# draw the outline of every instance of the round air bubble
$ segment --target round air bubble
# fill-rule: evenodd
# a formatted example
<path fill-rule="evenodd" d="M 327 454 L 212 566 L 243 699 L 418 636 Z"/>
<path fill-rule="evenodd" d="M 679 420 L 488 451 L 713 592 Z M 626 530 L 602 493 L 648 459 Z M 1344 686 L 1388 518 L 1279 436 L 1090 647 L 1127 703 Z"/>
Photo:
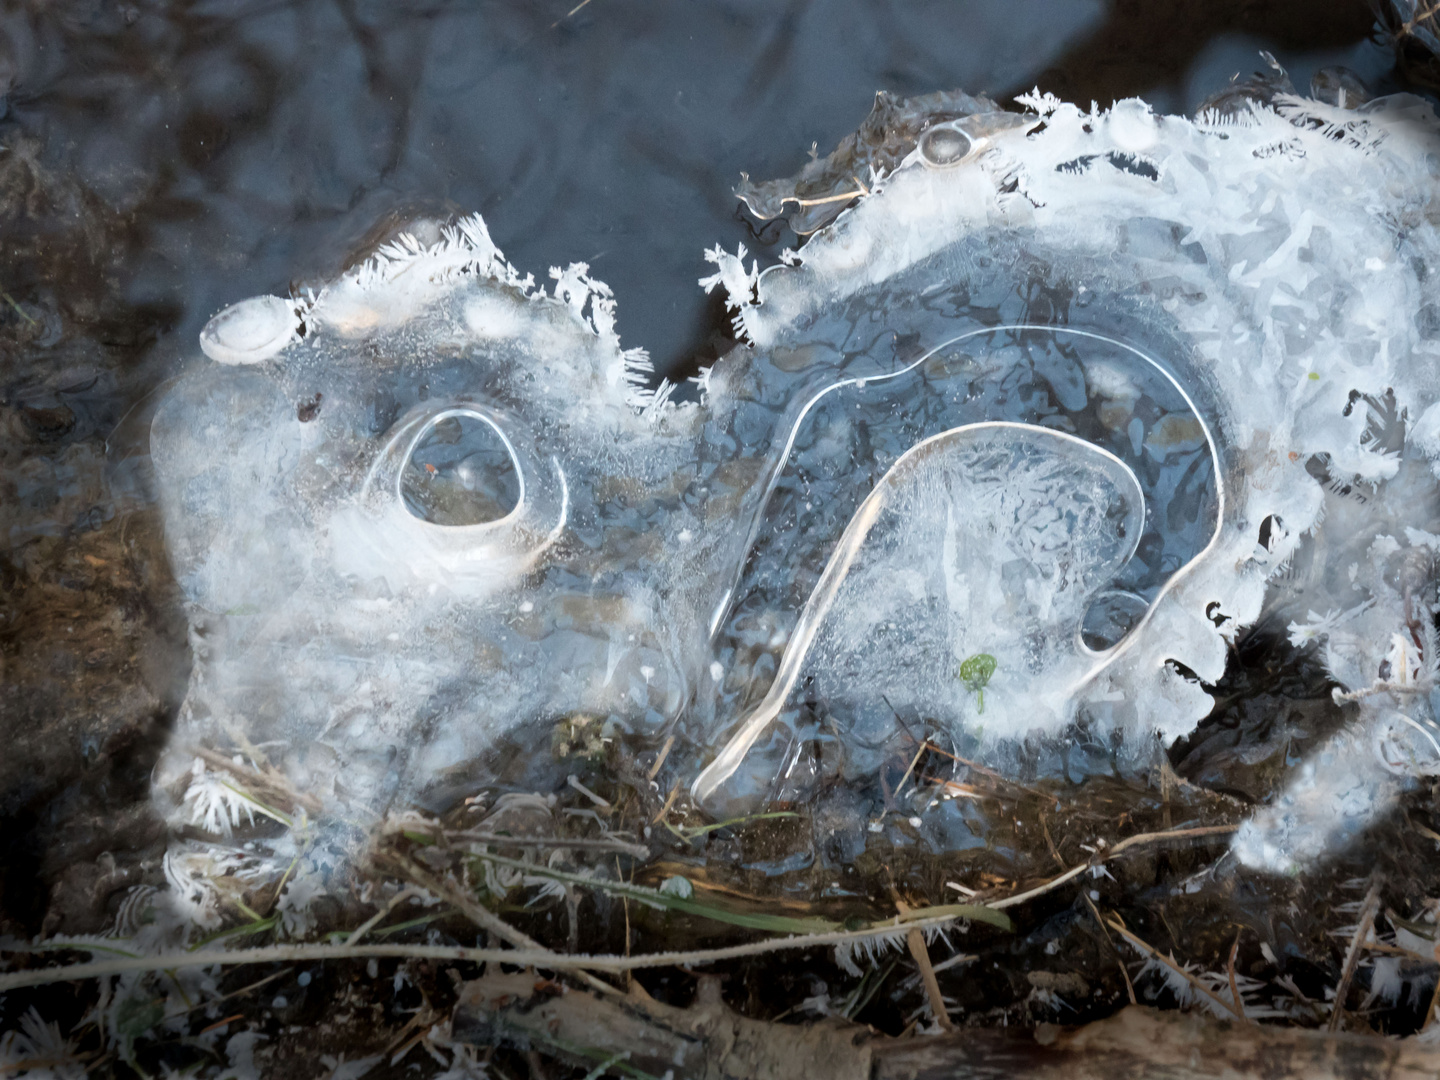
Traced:
<path fill-rule="evenodd" d="M 503 519 L 515 509 L 520 499 L 520 476 L 509 444 L 494 425 L 474 414 L 449 414 L 433 422 L 418 439 L 401 473 L 400 488 L 407 509 L 413 516 L 437 525 L 462 526 L 483 524 Z"/>
<path fill-rule="evenodd" d="M 932 128 L 925 132 L 920 141 L 921 155 L 928 164 L 941 167 L 956 164 L 969 154 L 972 144 L 970 139 L 962 132 L 952 127 L 946 126 Z"/>
<path fill-rule="evenodd" d="M 290 302 L 276 296 L 260 296 L 233 305 L 213 317 L 200 333 L 201 348 L 208 357 L 221 364 L 240 365 L 260 363 L 278 354 L 294 339 L 299 330 L 299 320 Z"/>

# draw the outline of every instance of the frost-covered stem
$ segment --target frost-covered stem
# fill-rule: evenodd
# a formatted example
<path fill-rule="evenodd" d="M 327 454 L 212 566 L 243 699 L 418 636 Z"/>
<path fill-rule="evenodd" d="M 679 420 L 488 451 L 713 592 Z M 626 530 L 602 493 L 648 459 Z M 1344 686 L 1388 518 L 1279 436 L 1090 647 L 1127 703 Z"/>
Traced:
<path fill-rule="evenodd" d="M 1162 841 L 1234 833 L 1239 827 L 1232 825 L 1220 825 L 1138 834 L 1122 840 L 1106 851 L 1102 857 L 1098 855 L 1091 860 L 1073 867 L 1062 874 L 1031 890 L 1000 899 L 985 902 L 987 907 L 1002 909 L 1020 904 L 1049 892 L 1071 880 L 1090 869 L 1114 858 L 1130 848 Z"/>
<path fill-rule="evenodd" d="M 1337 1032 L 1344 1013 L 1344 1003 L 1350 984 L 1379 909 L 1379 883 L 1375 882 L 1367 892 L 1355 933 L 1348 947 L 1340 981 L 1336 989 L 1333 1007 L 1328 1024 L 1329 1032 Z"/>
<path fill-rule="evenodd" d="M 238 950 L 195 950 L 125 958 L 0 974 L 0 993 L 18 988 L 103 977 L 137 971 L 156 971 L 202 966 L 228 966 L 376 958 L 425 959 L 479 964 L 499 963 L 559 971 L 596 970 L 619 972 L 660 967 L 702 964 L 781 951 L 820 947 L 895 934 L 894 924 L 854 931 L 837 931 L 762 940 L 723 948 L 634 955 L 564 955 L 541 949 L 500 949 L 398 944 L 272 946 Z M 917 929 L 950 925 L 956 921 L 953 916 L 913 921 Z"/>
<path fill-rule="evenodd" d="M 1435 688 L 1429 679 L 1423 679 L 1413 683 L 1400 683 L 1381 680 L 1355 691 L 1341 691 L 1338 687 L 1332 690 L 1331 699 L 1337 704 L 1344 704 L 1358 702 L 1370 697 L 1388 693 L 1397 695 L 1414 696 L 1429 693 Z"/>
<path fill-rule="evenodd" d="M 1238 1000 L 1232 1004 L 1213 992 L 1202 982 L 1182 966 L 1164 955 L 1130 931 L 1117 921 L 1107 920 L 1109 928 L 1120 934 L 1131 944 L 1148 957 L 1158 961 L 1189 982 L 1193 988 L 1220 1006 L 1241 1021 L 1245 1020 L 1243 1006 Z"/>
<path fill-rule="evenodd" d="M 607 837 L 584 838 L 564 837 L 526 837 L 499 835 L 482 831 L 467 830 L 463 831 L 447 831 L 442 834 L 447 842 L 462 842 L 517 848 L 561 848 L 582 851 L 612 852 L 642 859 L 650 858 L 651 852 L 644 845 Z"/>
<path fill-rule="evenodd" d="M 440 878 L 430 874 L 411 859 L 395 853 L 389 853 L 381 858 L 392 863 L 394 868 L 405 877 L 452 904 L 467 918 L 478 926 L 497 935 L 522 950 L 548 952 L 541 944 L 507 923 L 463 890 Z M 612 994 L 621 993 L 614 987 L 577 966 L 575 975 L 587 985 L 600 992 Z"/>

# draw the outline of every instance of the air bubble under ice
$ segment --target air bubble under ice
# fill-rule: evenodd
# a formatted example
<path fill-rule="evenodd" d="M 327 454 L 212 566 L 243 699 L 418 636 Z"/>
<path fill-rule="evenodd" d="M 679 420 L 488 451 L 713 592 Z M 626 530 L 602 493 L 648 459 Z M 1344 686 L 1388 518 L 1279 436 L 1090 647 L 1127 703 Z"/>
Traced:
<path fill-rule="evenodd" d="M 620 347 L 610 292 L 576 264 L 542 287 L 503 260 L 478 216 L 456 223 L 433 245 L 404 237 L 312 297 L 252 299 L 216 317 L 201 341 L 213 361 L 182 380 L 155 418 L 153 445 L 174 569 L 191 605 L 195 668 L 176 738 L 184 769 L 196 744 L 255 749 L 338 812 L 376 811 L 434 788 L 507 735 L 584 714 L 628 734 L 678 733 L 695 750 L 692 791 L 710 806 L 764 791 L 776 767 L 772 746 L 799 738 L 819 712 L 842 727 L 854 770 L 905 705 L 972 739 L 1002 768 L 1025 740 L 1059 740 L 1072 724 L 1107 734 L 1137 753 L 1187 733 L 1207 714 L 1232 641 L 1265 610 L 1283 612 L 1298 643 L 1313 642 L 1354 710 L 1351 726 L 1235 842 L 1242 862 L 1282 871 L 1315 857 L 1384 810 L 1410 776 L 1440 770 L 1434 723 L 1440 317 L 1434 286 L 1440 138 L 1429 106 L 1402 95 L 1351 108 L 1285 95 L 1190 119 L 1158 115 L 1136 100 L 1088 112 L 1037 93 L 1018 115 L 971 98 L 889 173 L 871 172 L 858 203 L 764 274 L 741 253 L 709 252 L 744 343 L 702 375 L 689 402 L 652 383 L 644 352 Z M 1325 812 L 1343 790 L 1345 815 Z"/>

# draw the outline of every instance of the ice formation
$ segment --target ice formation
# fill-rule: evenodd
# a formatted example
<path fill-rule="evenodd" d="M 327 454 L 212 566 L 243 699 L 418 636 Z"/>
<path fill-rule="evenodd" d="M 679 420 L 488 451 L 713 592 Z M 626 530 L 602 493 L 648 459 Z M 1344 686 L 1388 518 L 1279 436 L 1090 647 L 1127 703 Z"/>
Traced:
<path fill-rule="evenodd" d="M 1440 308 L 1434 289 L 1440 138 L 1429 106 L 1405 96 L 1348 107 L 1282 94 L 1189 119 L 1156 115 L 1138 99 L 1087 111 L 1036 93 L 1017 115 L 975 98 L 929 127 L 891 173 L 871 173 L 857 203 L 763 275 L 739 253 L 710 252 L 745 343 L 705 372 L 691 402 L 649 385 L 645 354 L 620 348 L 609 291 L 576 264 L 542 288 L 507 264 L 476 217 L 424 240 L 407 235 L 313 297 L 252 299 L 219 315 L 201 339 L 214 365 L 186 377 L 155 418 L 152 442 L 176 573 L 191 602 L 195 667 L 169 774 L 179 804 L 197 745 L 222 744 L 271 759 L 298 786 L 351 815 L 433 788 L 504 735 L 581 714 L 630 732 L 680 731 L 696 748 L 693 794 L 709 806 L 766 789 L 800 741 L 838 734 L 856 771 L 906 708 L 972 740 L 1001 768 L 1074 726 L 1138 750 L 1187 733 L 1207 713 L 1232 640 L 1267 608 L 1289 612 L 1296 641 L 1316 641 L 1355 719 L 1235 841 L 1240 861 L 1276 871 L 1302 864 L 1383 811 L 1410 776 L 1440 771 L 1434 712 Z"/>

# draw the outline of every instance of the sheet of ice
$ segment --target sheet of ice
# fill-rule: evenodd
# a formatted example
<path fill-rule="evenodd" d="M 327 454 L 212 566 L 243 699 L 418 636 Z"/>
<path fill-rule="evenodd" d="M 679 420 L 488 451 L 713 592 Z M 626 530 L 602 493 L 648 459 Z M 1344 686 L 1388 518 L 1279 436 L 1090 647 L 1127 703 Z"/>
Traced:
<path fill-rule="evenodd" d="M 647 386 L 644 353 L 620 348 L 608 290 L 576 264 L 542 290 L 503 260 L 477 217 L 463 220 L 430 245 L 406 236 L 313 297 L 251 300 L 217 317 L 201 344 L 217 363 L 188 375 L 155 417 L 153 446 L 176 573 L 190 598 L 196 663 L 164 788 L 180 814 L 197 743 L 264 755 L 339 812 L 370 813 L 438 786 L 506 733 L 532 732 L 573 714 L 598 717 L 613 730 L 676 731 L 699 774 L 709 746 L 730 742 L 696 788 L 764 788 L 766 756 L 745 753 L 765 730 L 794 743 L 807 707 L 844 719 L 856 748 L 888 721 L 896 695 L 941 717 L 999 765 L 1025 736 L 1060 737 L 1072 722 L 1112 735 L 1140 754 L 1203 719 L 1235 634 L 1269 605 L 1293 614 L 1295 636 L 1316 639 L 1361 715 L 1349 737 L 1383 742 L 1391 713 L 1431 724 L 1440 405 L 1435 194 L 1440 144 L 1428 106 L 1397 97 L 1351 109 L 1285 96 L 1193 120 L 1156 116 L 1138 100 L 1088 112 L 1036 94 L 1021 117 L 985 106 L 930 126 L 898 167 L 782 266 L 760 273 L 740 256 L 710 252 L 747 342 L 703 374 L 691 403 Z M 1296 797 L 1281 834 L 1262 816 L 1239 853 L 1260 866 L 1290 865 L 1266 852 L 1323 850 L 1328 824 L 1308 818 L 1324 799 Z M 1064 543 L 1029 549 L 1020 541 L 1067 499 Z M 1014 488 L 981 459 L 1005 446 Z M 1124 521 L 1124 544 L 1096 529 Z"/>

